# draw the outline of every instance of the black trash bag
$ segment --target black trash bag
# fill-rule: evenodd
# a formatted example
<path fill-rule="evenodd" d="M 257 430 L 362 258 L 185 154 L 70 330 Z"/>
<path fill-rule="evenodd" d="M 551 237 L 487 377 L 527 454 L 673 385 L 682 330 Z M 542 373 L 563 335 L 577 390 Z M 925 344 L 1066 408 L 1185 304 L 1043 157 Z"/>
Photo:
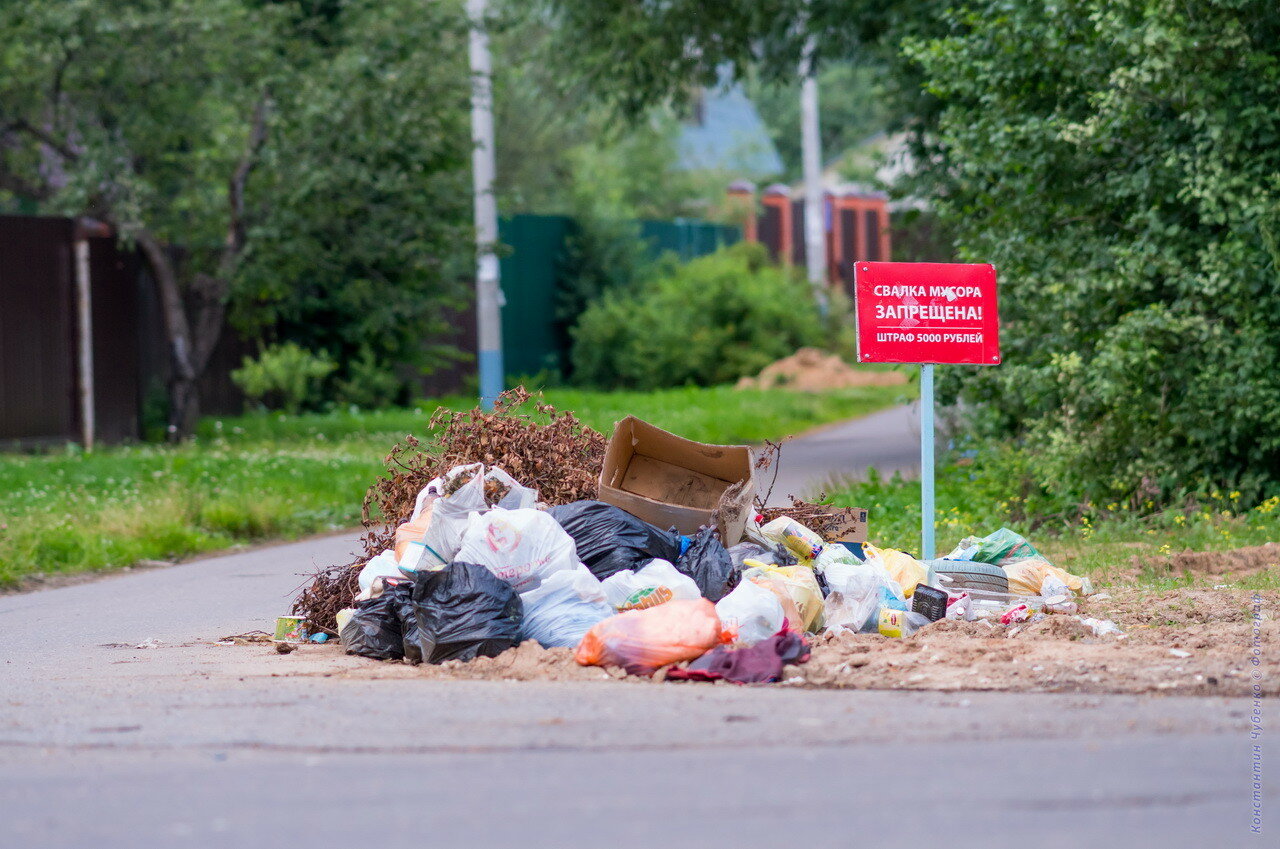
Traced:
<path fill-rule="evenodd" d="M 481 565 L 456 562 L 438 571 L 419 571 L 413 587 L 412 598 L 416 627 L 415 650 L 409 655 L 434 664 L 453 659 L 469 661 L 479 656 L 493 657 L 520 642 L 523 607 L 519 596 L 512 587 Z"/>
<path fill-rule="evenodd" d="M 400 586 L 387 588 L 379 597 L 357 603 L 355 612 L 340 633 L 340 638 L 348 653 L 380 660 L 400 659 L 404 656 L 403 635 L 399 606 L 410 597 L 411 588 L 407 581 Z"/>
<path fill-rule="evenodd" d="M 680 537 L 673 531 L 664 531 L 613 505 L 598 501 L 584 500 L 550 508 L 548 512 L 574 540 L 579 559 L 601 580 L 623 570 L 636 570 L 655 558 L 675 563 L 680 553 Z"/>
<path fill-rule="evenodd" d="M 675 564 L 677 570 L 693 579 L 704 597 L 713 602 L 717 602 L 731 591 L 740 582 L 741 572 L 735 568 L 733 558 L 718 538 L 715 528 L 704 528 L 695 535 L 685 553 L 679 556 Z"/>

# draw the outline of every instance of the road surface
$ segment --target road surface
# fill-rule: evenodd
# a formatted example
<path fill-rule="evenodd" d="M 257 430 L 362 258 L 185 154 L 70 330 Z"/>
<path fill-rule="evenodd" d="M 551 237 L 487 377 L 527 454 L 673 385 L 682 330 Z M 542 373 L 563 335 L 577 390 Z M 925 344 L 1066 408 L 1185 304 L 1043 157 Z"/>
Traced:
<path fill-rule="evenodd" d="M 919 476 L 920 463 L 918 403 L 883 410 L 865 417 L 817 429 L 809 434 L 786 441 L 783 445 L 777 478 L 769 499 L 769 505 L 790 505 L 789 494 L 802 498 L 815 495 L 844 479 L 862 477 L 870 467 L 887 476 L 898 473 L 911 477 Z M 766 471 L 758 482 L 762 490 L 768 489 L 772 473 Z"/>
<path fill-rule="evenodd" d="M 368 680 L 353 673 L 374 663 L 316 646 L 281 657 L 265 646 L 217 646 L 219 637 L 269 627 L 312 566 L 332 562 L 356 545 L 347 535 L 270 547 L 36 593 L 0 597 L 0 846 L 24 847 L 399 847 L 733 847 L 976 846 L 1063 847 L 1247 845 L 1252 814 L 1248 700 L 862 691 L 839 692 L 603 680 L 575 682 Z M 1275 793 L 1267 789 L 1263 811 L 1276 811 Z"/>

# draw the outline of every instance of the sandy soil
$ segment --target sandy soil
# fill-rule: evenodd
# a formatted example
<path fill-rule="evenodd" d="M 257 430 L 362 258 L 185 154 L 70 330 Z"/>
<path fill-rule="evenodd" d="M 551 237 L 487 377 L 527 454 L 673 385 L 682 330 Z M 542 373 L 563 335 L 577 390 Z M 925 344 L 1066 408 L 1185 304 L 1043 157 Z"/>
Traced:
<path fill-rule="evenodd" d="M 764 388 L 783 387 L 800 391 L 815 392 L 849 387 L 898 385 L 907 383 L 907 374 L 895 371 L 888 372 L 859 369 L 846 363 L 836 355 L 827 353 L 819 349 L 806 347 L 765 367 L 756 378 L 744 377 L 737 384 L 737 388 Z"/>
<path fill-rule="evenodd" d="M 1250 664 L 1254 632 L 1254 597 L 1248 591 L 1188 589 L 1151 594 L 1128 588 L 1082 604 L 1082 614 L 1115 621 L 1126 631 L 1126 637 L 1097 637 L 1073 616 L 1050 615 L 1041 621 L 1008 628 L 983 622 L 939 622 L 903 640 L 873 635 L 817 636 L 809 663 L 786 668 L 781 686 L 824 688 L 952 690 L 1249 696 L 1256 679 L 1266 695 L 1280 695 L 1280 591 L 1266 591 L 1258 595 L 1260 658 L 1258 666 Z M 577 666 L 569 649 L 545 650 L 533 643 L 526 643 L 495 658 L 421 666 L 343 656 L 340 646 L 307 646 L 293 653 L 279 669 L 279 674 L 336 676 L 363 679 L 399 678 L 587 681 L 626 678 L 621 671 Z M 628 679 L 640 683 L 663 683 L 662 671 L 653 679 Z"/>

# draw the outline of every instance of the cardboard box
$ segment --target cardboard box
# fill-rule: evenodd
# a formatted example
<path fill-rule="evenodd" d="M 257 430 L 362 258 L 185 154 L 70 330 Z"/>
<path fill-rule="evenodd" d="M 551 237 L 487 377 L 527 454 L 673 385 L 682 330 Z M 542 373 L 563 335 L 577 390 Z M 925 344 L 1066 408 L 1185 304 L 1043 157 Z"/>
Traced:
<path fill-rule="evenodd" d="M 868 525 L 867 509 L 862 508 L 828 508 L 839 520 L 834 521 L 827 536 L 828 540 L 834 541 L 863 543 L 867 541 Z"/>
<path fill-rule="evenodd" d="M 699 443 L 672 434 L 629 415 L 617 424 L 606 453 L 598 487 L 598 499 L 621 508 L 664 530 L 674 526 L 681 534 L 694 534 L 702 526 L 711 524 L 713 512 L 720 506 L 722 541 L 731 546 L 742 539 L 743 529 L 754 508 L 755 487 L 752 452 L 748 446 L 728 446 Z M 740 482 L 745 484 L 729 502 L 725 498 L 726 490 Z"/>

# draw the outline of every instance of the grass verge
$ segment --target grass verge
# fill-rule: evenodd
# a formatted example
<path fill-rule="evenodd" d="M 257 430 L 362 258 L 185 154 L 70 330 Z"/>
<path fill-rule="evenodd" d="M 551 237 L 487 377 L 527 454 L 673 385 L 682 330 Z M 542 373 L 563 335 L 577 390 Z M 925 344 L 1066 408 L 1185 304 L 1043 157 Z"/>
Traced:
<path fill-rule="evenodd" d="M 298 416 L 258 415 L 203 420 L 194 439 L 180 446 L 141 445 L 114 447 L 87 454 L 74 445 L 56 453 L 0 455 L 0 588 L 13 588 L 34 577 L 116 568 L 151 559 L 168 560 L 267 539 L 287 539 L 357 526 L 365 490 L 379 472 L 390 446 L 408 434 L 423 435 L 432 412 L 441 404 L 460 410 L 474 406 L 470 398 L 453 397 L 403 410 L 343 411 Z M 588 425 L 607 434 L 616 420 L 630 413 L 695 440 L 726 443 L 755 442 L 799 432 L 823 423 L 862 415 L 904 400 L 915 386 L 867 387 L 814 395 L 780 390 L 735 390 L 729 387 L 612 393 L 558 389 L 545 391 L 546 400 L 559 409 L 572 410 Z"/>
<path fill-rule="evenodd" d="M 1280 589 L 1280 564 L 1244 577 L 1213 575 L 1160 565 L 1182 551 L 1220 551 L 1280 541 L 1280 494 L 1254 505 L 1239 504 L 1239 493 L 1215 493 L 1204 502 L 1179 509 L 1141 514 L 1087 504 L 1068 515 L 1028 517 L 1015 488 L 1004 489 L 981 468 L 981 454 L 975 464 L 941 466 L 937 471 L 935 529 L 938 556 L 944 556 L 967 535 L 983 536 L 1005 526 L 1025 536 L 1052 562 L 1075 573 L 1089 575 L 1095 584 L 1134 583 L 1154 589 L 1223 584 L 1246 589 Z M 831 503 L 869 509 L 869 539 L 877 544 L 919 555 L 921 524 L 919 481 L 873 477 L 863 482 L 852 482 L 829 493 Z"/>

